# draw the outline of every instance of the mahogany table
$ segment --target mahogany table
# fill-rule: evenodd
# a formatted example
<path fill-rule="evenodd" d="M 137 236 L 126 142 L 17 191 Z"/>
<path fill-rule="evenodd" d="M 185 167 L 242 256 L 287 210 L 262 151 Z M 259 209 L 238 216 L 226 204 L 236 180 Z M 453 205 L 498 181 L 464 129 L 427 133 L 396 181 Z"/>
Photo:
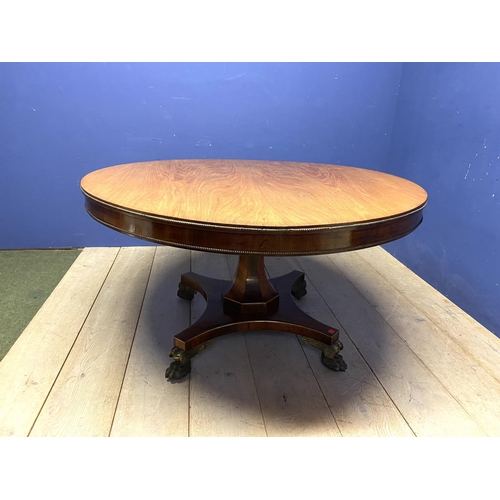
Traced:
<path fill-rule="evenodd" d="M 98 222 L 128 235 L 167 245 L 190 249 L 239 255 L 239 263 L 233 282 L 208 278 L 191 272 L 182 274 L 177 295 L 189 301 L 199 291 L 207 301 L 206 310 L 196 323 L 174 336 L 174 346 L 169 355 L 174 359 L 165 372 L 168 379 L 180 379 L 191 371 L 191 358 L 218 336 L 238 331 L 259 330 L 276 330 L 297 334 L 322 351 L 321 358 L 324 365 L 333 370 L 345 370 L 347 366 L 339 353 L 343 347 L 337 329 L 317 321 L 302 311 L 293 300 L 307 294 L 304 273 L 295 271 L 275 279 L 267 279 L 264 264 L 264 256 L 314 255 L 353 250 L 385 243 L 407 235 L 421 223 L 428 196 L 424 189 L 409 181 L 386 173 L 346 166 L 308 163 L 235 160 L 171 160 L 133 163 L 109 167 L 89 173 L 80 181 L 87 211 Z"/>

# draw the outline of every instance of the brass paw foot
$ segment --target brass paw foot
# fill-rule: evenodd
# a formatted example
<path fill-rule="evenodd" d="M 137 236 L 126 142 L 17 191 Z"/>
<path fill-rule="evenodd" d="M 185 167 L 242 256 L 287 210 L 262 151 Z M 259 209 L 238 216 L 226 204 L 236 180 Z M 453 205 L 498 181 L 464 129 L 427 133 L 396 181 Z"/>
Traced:
<path fill-rule="evenodd" d="M 182 378 L 189 374 L 191 370 L 191 363 L 189 354 L 181 350 L 174 346 L 170 351 L 169 356 L 174 358 L 174 360 L 166 370 L 165 377 L 170 380 L 177 380 Z"/>
<path fill-rule="evenodd" d="M 173 361 L 167 369 L 165 373 L 165 377 L 170 380 L 177 380 L 181 379 L 190 373 L 191 369 L 191 362 L 189 361 L 183 365 L 180 361 Z"/>
<path fill-rule="evenodd" d="M 178 297 L 179 297 L 186 300 L 192 300 L 194 297 L 195 292 L 197 291 L 181 282 L 180 282 L 178 286 L 179 288 L 177 292 Z"/>
<path fill-rule="evenodd" d="M 307 284 L 305 280 L 304 275 L 303 275 L 297 279 L 292 285 L 291 289 L 291 293 L 295 298 L 299 299 L 306 295 L 308 293 L 307 292 L 306 288 Z"/>
<path fill-rule="evenodd" d="M 324 355 L 324 353 L 322 353 L 321 358 L 321 360 L 324 366 L 325 366 L 331 370 L 336 371 L 344 371 L 347 369 L 347 365 L 344 360 L 342 356 L 338 354 L 333 357 L 334 358 L 329 358 Z"/>
<path fill-rule="evenodd" d="M 330 369 L 334 371 L 344 371 L 347 369 L 347 365 L 340 354 L 337 354 L 343 349 L 343 345 L 340 341 L 336 341 L 331 347 L 325 347 L 322 352 L 321 359 L 323 365 Z"/>
<path fill-rule="evenodd" d="M 177 380 L 182 378 L 191 372 L 191 359 L 199 352 L 207 347 L 211 343 L 209 341 L 195 347 L 189 351 L 184 351 L 176 347 L 172 348 L 169 354 L 174 360 L 167 369 L 165 373 L 165 377 L 170 380 Z"/>

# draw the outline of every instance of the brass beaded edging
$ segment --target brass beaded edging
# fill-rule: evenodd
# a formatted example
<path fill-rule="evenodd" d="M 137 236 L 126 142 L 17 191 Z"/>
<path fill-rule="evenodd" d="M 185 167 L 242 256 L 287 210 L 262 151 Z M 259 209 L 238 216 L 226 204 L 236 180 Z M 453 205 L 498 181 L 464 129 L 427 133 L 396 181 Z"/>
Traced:
<path fill-rule="evenodd" d="M 378 222 L 388 222 L 409 216 L 422 210 L 427 204 L 427 200 L 421 205 L 413 210 L 405 212 L 396 216 L 378 219 L 373 219 L 369 221 L 332 225 L 323 225 L 303 227 L 282 227 L 276 226 L 272 227 L 248 226 L 234 226 L 230 225 L 201 222 L 197 222 L 160 216 L 143 212 L 136 211 L 106 202 L 98 198 L 91 195 L 80 186 L 82 193 L 87 197 L 96 203 L 126 214 L 129 214 L 148 219 L 153 219 L 180 226 L 192 226 L 204 228 L 225 229 L 229 229 L 232 231 L 243 231 L 260 233 L 265 232 L 302 232 L 322 230 L 330 230 L 348 228 L 354 228 L 362 226 L 371 225 Z M 115 227 L 108 225 L 108 227 Z M 101 221 L 94 217 L 96 220 Z"/>

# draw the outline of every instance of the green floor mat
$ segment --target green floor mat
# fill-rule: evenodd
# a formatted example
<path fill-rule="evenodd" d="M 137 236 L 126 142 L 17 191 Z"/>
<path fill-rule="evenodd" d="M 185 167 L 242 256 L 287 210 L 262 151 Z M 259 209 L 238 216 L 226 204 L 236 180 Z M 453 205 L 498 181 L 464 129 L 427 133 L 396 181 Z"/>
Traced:
<path fill-rule="evenodd" d="M 81 252 L 78 248 L 70 250 L 0 250 L 0 361 L 17 339 Z"/>

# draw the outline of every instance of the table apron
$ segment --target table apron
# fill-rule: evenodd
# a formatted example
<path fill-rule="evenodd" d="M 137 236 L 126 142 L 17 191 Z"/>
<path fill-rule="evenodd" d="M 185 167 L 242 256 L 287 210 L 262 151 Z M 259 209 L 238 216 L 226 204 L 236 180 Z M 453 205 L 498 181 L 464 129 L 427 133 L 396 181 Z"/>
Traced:
<path fill-rule="evenodd" d="M 130 236 L 171 246 L 218 253 L 269 255 L 303 255 L 324 254 L 359 249 L 382 244 L 405 236 L 418 227 L 423 219 L 422 208 L 390 219 L 371 221 L 360 224 L 311 228 L 297 228 L 289 229 L 230 227 L 199 223 L 179 222 L 131 212 L 100 203 L 92 198 L 85 196 L 85 204 L 87 212 L 100 223 Z"/>

